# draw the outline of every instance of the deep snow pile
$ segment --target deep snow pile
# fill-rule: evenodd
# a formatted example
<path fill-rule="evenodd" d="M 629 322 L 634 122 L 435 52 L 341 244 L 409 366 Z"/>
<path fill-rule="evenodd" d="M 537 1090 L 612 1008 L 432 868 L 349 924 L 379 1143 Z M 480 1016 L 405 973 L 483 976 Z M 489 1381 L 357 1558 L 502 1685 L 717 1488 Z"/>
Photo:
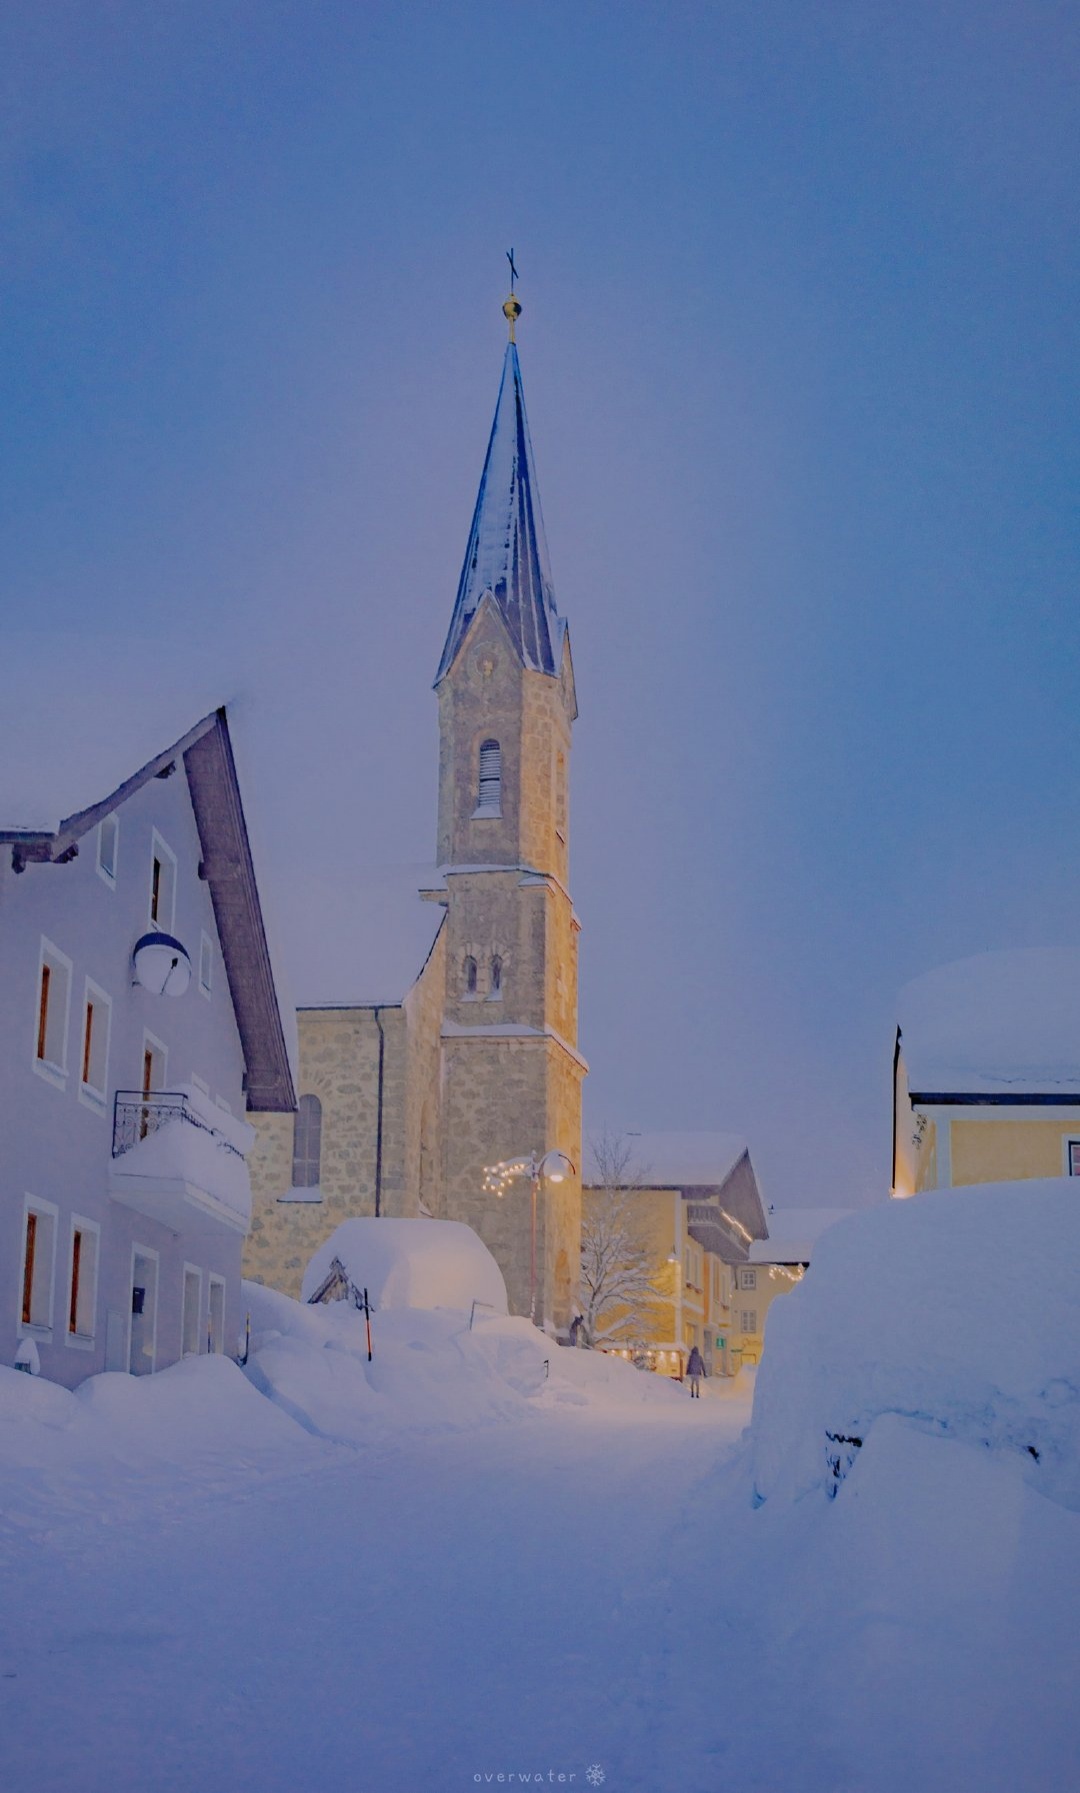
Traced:
<path fill-rule="evenodd" d="M 506 1288 L 496 1260 L 473 1229 L 460 1222 L 420 1218 L 402 1219 L 363 1217 L 343 1221 L 313 1255 L 303 1278 L 302 1297 L 306 1303 L 319 1289 L 337 1258 L 356 1287 L 366 1288 L 373 1308 L 458 1309 L 468 1313 L 475 1302 L 488 1311 L 507 1314 Z"/>
<path fill-rule="evenodd" d="M 1080 1208 L 1075 1185 L 1062 1179 L 940 1191 L 852 1215 L 822 1235 L 805 1280 L 770 1309 L 753 1410 L 746 1491 L 753 1510 L 741 1544 L 747 1580 L 732 1590 L 732 1608 L 756 1632 L 780 1698 L 750 1684 L 729 1690 L 742 1708 L 754 1697 L 775 1770 L 768 1784 L 831 1793 L 994 1793 L 1073 1786 L 1080 1739 L 1073 1693 L 1080 1667 L 1080 1308 L 1075 1267 L 1080 1246 Z"/>
<path fill-rule="evenodd" d="M 256 1284 L 243 1285 L 252 1320 L 252 1352 L 246 1374 L 256 1387 L 315 1436 L 357 1445 L 390 1429 L 452 1430 L 519 1418 L 557 1406 L 680 1407 L 686 1393 L 667 1381 L 600 1354 L 558 1347 L 526 1319 L 477 1314 L 471 1327 L 468 1311 L 387 1306 L 371 1315 L 371 1361 L 365 1317 L 348 1299 L 310 1306 Z"/>
<path fill-rule="evenodd" d="M 852 1215 L 823 1234 L 806 1278 L 770 1310 L 753 1411 L 753 1475 L 758 1498 L 797 1497 L 816 1487 L 833 1493 L 882 1415 L 904 1416 L 926 1431 L 1012 1456 L 1033 1488 L 1065 1506 L 1080 1506 L 1080 1210 L 1074 1181 L 1021 1181 L 934 1192 Z"/>
<path fill-rule="evenodd" d="M 47 1380 L 0 1366 L 0 1532 L 12 1527 L 23 1533 L 49 1528 L 58 1518 L 107 1503 L 115 1515 L 128 1495 L 137 1503 L 150 1488 L 174 1493 L 241 1480 L 255 1471 L 278 1470 L 311 1458 L 315 1442 L 253 1389 L 237 1366 L 225 1357 L 204 1355 L 187 1359 L 149 1379 L 113 1372 L 91 1377 L 73 1392 Z"/>

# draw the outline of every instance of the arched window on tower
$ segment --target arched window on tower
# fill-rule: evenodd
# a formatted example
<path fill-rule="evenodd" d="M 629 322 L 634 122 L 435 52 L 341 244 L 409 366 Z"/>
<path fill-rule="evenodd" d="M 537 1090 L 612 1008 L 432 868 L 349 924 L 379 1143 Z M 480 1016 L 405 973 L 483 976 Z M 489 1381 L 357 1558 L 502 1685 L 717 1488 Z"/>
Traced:
<path fill-rule="evenodd" d="M 489 738 L 481 743 L 479 751 L 479 765 L 476 816 L 496 817 L 501 815 L 501 748 L 499 742 Z"/>
<path fill-rule="evenodd" d="M 503 963 L 500 955 L 496 954 L 492 956 L 490 968 L 490 979 L 489 994 L 491 999 L 500 999 L 502 993 Z"/>
<path fill-rule="evenodd" d="M 463 970 L 464 975 L 465 995 L 472 997 L 476 996 L 478 987 L 478 969 L 476 959 L 470 955 L 465 958 Z"/>
<path fill-rule="evenodd" d="M 299 1098 L 294 1124 L 294 1136 L 292 1186 L 297 1189 L 317 1188 L 320 1178 L 321 1154 L 321 1103 L 318 1097 L 308 1094 Z"/>

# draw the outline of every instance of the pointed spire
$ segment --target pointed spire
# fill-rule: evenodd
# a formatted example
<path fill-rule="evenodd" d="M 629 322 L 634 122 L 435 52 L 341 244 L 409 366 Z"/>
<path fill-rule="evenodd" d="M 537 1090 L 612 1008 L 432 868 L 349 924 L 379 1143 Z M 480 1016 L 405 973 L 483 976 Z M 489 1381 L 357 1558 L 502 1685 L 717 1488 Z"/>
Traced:
<path fill-rule="evenodd" d="M 513 328 L 521 308 L 513 293 L 503 308 L 511 327 L 496 410 L 455 605 L 435 684 L 439 684 L 449 669 L 483 597 L 490 593 L 526 668 L 559 676 L 564 624 L 556 609 Z"/>

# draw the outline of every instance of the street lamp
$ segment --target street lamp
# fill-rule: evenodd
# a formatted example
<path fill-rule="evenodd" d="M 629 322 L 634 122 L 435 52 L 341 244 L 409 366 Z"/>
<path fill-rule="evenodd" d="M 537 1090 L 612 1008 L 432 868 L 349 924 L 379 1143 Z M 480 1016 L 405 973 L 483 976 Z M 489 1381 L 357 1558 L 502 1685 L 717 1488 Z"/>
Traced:
<path fill-rule="evenodd" d="M 501 1197 L 506 1194 L 512 1181 L 519 1177 L 528 1176 L 531 1184 L 530 1284 L 530 1321 L 535 1325 L 536 1293 L 536 1233 L 538 1197 L 541 1183 L 545 1176 L 551 1183 L 558 1183 L 575 1174 L 576 1167 L 567 1155 L 553 1148 L 538 1158 L 535 1152 L 516 1158 L 500 1161 L 484 1168 L 484 1192 Z"/>
<path fill-rule="evenodd" d="M 682 1348 L 683 1344 L 682 1319 L 683 1264 L 676 1243 L 673 1243 L 672 1249 L 665 1261 L 673 1267 L 673 1276 L 675 1299 L 674 1325 L 676 1349 L 676 1360 L 678 1365 L 680 1382 L 682 1378 Z"/>

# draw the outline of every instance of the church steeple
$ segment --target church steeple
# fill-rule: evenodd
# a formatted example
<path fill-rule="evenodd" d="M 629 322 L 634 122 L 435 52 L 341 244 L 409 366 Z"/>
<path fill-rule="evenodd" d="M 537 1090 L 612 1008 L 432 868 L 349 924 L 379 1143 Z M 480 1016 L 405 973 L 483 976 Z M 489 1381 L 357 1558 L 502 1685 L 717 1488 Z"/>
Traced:
<path fill-rule="evenodd" d="M 534 1151 L 539 1159 L 553 1148 L 580 1166 L 582 1059 L 577 1049 L 577 921 L 569 891 L 569 770 L 576 697 L 567 630 L 555 607 L 513 330 L 521 306 L 512 290 L 503 308 L 510 328 L 501 386 L 451 625 L 436 681 L 440 724 L 438 863 L 443 870 L 445 995 L 440 1036 L 439 1076 L 444 1214 L 473 1226 L 493 1250 L 505 1274 L 513 1313 L 535 1311 L 558 1328 L 568 1327 L 580 1253 L 580 1192 L 577 1176 L 537 1192 L 535 1230 L 530 1201 L 501 1201 L 485 1186 L 484 1167 Z"/>
<path fill-rule="evenodd" d="M 521 308 L 513 293 L 504 308 L 511 326 L 496 409 L 451 622 L 435 681 L 437 687 L 447 673 L 485 595 L 490 593 L 525 668 L 559 677 L 565 625 L 556 608 L 513 327 Z"/>

